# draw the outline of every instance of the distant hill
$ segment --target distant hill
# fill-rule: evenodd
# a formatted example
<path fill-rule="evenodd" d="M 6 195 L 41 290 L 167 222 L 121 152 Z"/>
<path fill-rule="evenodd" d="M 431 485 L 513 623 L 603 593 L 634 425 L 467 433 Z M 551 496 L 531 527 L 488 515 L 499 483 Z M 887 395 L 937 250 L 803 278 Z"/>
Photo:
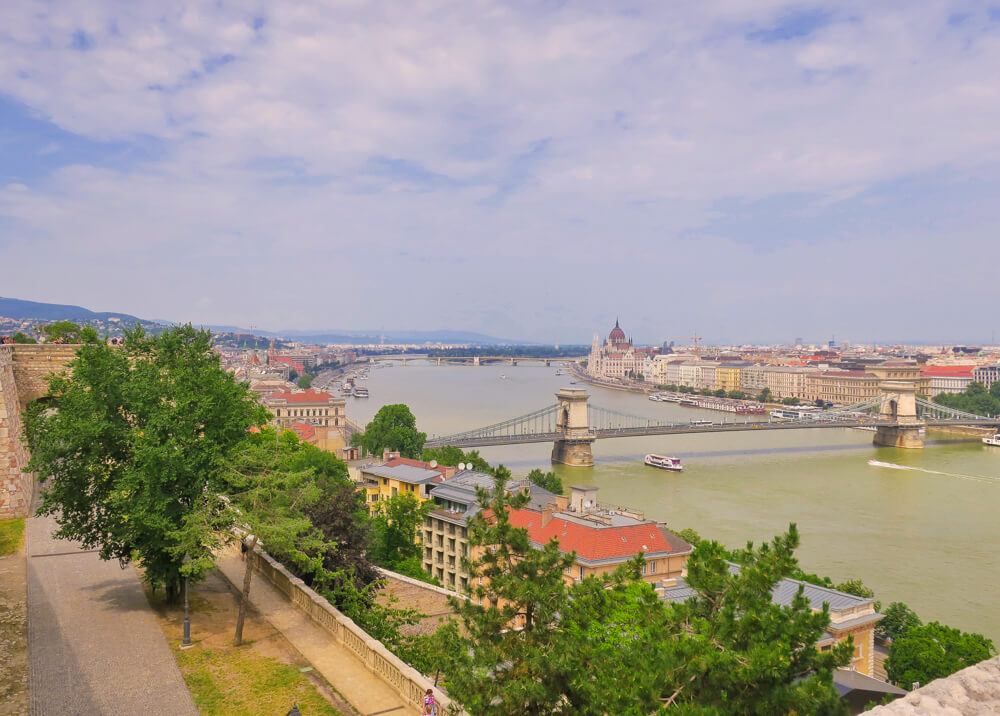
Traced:
<path fill-rule="evenodd" d="M 456 343 L 492 345 L 510 344 L 526 346 L 525 342 L 498 338 L 479 333 L 467 331 L 439 330 L 413 331 L 385 331 L 385 342 L 391 344 Z M 348 331 L 335 329 L 325 330 L 266 330 L 255 328 L 253 333 L 264 336 L 277 336 L 302 343 L 355 345 L 378 344 L 382 339 L 382 331 Z M 247 329 L 232 326 L 204 325 L 207 329 L 220 332 L 245 333 Z"/>
<path fill-rule="evenodd" d="M 79 306 L 37 302 L 11 298 L 0 297 L 0 316 L 22 320 L 34 319 L 48 321 L 67 320 L 80 323 L 111 318 L 118 318 L 124 322 L 133 323 L 138 322 L 149 323 L 129 314 L 110 312 L 95 312 Z"/>

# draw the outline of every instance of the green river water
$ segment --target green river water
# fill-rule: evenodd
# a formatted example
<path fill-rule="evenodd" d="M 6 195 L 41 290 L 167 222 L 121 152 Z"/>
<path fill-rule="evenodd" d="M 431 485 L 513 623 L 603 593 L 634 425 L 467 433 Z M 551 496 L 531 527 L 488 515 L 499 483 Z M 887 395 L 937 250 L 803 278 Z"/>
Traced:
<path fill-rule="evenodd" d="M 872 433 L 861 430 L 797 430 L 606 439 L 594 442 L 595 468 L 554 467 L 565 485 L 596 484 L 602 504 L 629 505 L 675 529 L 690 527 L 731 547 L 766 540 L 796 522 L 803 542 L 798 552 L 803 569 L 839 580 L 860 577 L 883 602 L 904 601 L 927 621 L 937 620 L 967 631 L 981 632 L 1000 644 L 1000 558 L 1000 448 L 985 447 L 979 440 L 930 432 L 925 450 L 906 450 L 872 447 Z M 645 396 L 581 384 L 570 386 L 571 375 L 556 376 L 556 366 L 436 366 L 414 364 L 370 370 L 369 399 L 348 399 L 348 416 L 363 426 L 384 403 L 406 403 L 414 413 L 421 431 L 440 436 L 490 424 L 556 403 L 553 394 L 561 387 L 587 388 L 592 404 L 640 415 L 693 419 L 743 419 L 729 414 L 649 401 Z M 492 463 L 503 462 L 518 476 L 537 466 L 550 470 L 550 444 L 481 448 L 480 453 Z M 677 456 L 683 460 L 684 473 L 670 473 L 643 466 L 642 457 L 649 451 Z M 871 458 L 897 466 L 893 468 L 868 466 Z"/>

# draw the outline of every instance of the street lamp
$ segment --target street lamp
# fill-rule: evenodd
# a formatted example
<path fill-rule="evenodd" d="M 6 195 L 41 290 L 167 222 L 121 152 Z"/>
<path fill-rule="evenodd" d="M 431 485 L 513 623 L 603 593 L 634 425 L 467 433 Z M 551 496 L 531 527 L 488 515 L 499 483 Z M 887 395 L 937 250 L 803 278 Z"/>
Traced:
<path fill-rule="evenodd" d="M 183 639 L 180 648 L 185 649 L 192 647 L 193 645 L 190 638 L 190 623 L 188 597 L 188 577 L 185 573 L 184 584 L 184 610 Z M 182 559 L 182 564 L 186 565 L 190 561 L 190 557 L 186 555 Z"/>

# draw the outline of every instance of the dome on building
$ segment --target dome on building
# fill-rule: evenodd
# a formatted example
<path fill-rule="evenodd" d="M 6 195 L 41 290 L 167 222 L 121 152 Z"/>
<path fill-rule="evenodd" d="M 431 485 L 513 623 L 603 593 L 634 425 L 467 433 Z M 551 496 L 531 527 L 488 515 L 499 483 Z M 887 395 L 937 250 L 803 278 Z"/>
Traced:
<path fill-rule="evenodd" d="M 613 344 L 624 343 L 626 342 L 626 337 L 624 331 L 620 328 L 618 320 L 616 318 L 616 323 L 614 328 L 609 335 L 609 343 Z"/>

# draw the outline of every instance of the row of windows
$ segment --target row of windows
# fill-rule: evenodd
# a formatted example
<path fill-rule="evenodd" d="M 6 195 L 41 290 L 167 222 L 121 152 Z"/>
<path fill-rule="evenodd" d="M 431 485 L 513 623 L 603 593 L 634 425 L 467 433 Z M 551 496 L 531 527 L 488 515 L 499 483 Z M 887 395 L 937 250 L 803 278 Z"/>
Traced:
<path fill-rule="evenodd" d="M 284 416 L 326 416 L 331 415 L 330 408 L 300 408 L 296 409 L 286 408 L 287 409 L 277 408 L 277 414 L 279 417 Z M 340 415 L 342 411 L 338 408 L 334 408 L 332 414 L 335 415 Z"/>

